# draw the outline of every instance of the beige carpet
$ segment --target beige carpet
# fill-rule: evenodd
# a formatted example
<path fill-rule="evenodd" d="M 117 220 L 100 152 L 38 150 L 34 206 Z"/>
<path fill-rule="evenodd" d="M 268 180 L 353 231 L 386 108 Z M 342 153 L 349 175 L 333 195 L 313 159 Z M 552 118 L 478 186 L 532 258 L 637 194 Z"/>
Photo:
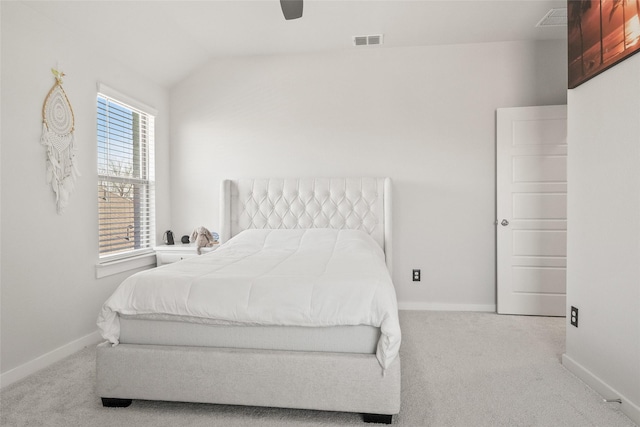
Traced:
<path fill-rule="evenodd" d="M 564 318 L 502 316 L 486 313 L 467 313 L 402 311 L 400 315 L 403 336 L 402 353 L 402 409 L 392 424 L 403 426 L 462 426 L 466 427 L 571 426 L 634 427 L 634 423 L 619 410 L 618 404 L 604 403 L 600 396 L 562 367 L 560 359 L 564 349 Z M 103 408 L 94 391 L 95 350 L 88 348 L 22 381 L 3 389 L 0 395 L 1 426 L 315 426 L 364 425 L 359 414 L 201 404 L 135 401 L 129 408 Z"/>

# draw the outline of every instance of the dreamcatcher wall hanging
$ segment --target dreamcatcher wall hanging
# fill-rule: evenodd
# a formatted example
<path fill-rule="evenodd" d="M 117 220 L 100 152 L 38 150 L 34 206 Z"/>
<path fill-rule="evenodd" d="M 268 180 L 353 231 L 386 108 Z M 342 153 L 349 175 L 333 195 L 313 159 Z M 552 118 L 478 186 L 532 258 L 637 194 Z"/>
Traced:
<path fill-rule="evenodd" d="M 76 179 L 79 174 L 76 164 L 74 140 L 74 116 L 72 107 L 62 85 L 62 80 L 64 73 L 51 69 L 56 81 L 45 99 L 42 110 L 43 124 L 41 142 L 47 149 L 47 179 L 56 195 L 56 206 L 58 214 L 62 214 L 69 203 L 69 197 L 74 188 Z"/>

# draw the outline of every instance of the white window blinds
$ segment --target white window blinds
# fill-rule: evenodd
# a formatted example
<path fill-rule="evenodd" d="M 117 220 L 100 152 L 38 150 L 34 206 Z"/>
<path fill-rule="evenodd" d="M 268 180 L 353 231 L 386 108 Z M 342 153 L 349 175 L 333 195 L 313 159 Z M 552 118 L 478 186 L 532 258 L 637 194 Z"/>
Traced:
<path fill-rule="evenodd" d="M 154 116 L 116 100 L 99 92 L 97 99 L 97 154 L 98 182 L 99 244 L 99 258 L 121 258 L 149 251 L 155 243 L 155 218 L 154 129 Z"/>

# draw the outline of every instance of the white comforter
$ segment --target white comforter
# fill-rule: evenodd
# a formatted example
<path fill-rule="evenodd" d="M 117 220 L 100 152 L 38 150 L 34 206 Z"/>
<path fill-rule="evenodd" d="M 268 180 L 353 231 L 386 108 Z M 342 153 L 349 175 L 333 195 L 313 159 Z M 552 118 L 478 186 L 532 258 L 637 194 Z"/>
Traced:
<path fill-rule="evenodd" d="M 384 261 L 384 255 L 378 244 L 366 233 L 354 230 L 312 229 L 286 230 L 260 230 L 243 231 L 214 252 L 132 275 L 123 282 L 103 306 L 97 322 L 103 337 L 114 344 L 118 343 L 120 330 L 117 313 L 128 315 L 158 314 L 206 319 L 235 324 L 305 326 L 369 325 L 381 328 L 381 336 L 377 348 L 376 356 L 383 368 L 387 368 L 398 354 L 401 339 L 395 291 Z"/>

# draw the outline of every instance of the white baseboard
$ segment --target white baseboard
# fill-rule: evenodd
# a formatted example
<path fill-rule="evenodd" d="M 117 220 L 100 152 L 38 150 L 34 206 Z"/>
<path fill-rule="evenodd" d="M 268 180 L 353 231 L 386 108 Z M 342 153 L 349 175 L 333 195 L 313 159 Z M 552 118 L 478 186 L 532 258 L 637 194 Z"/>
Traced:
<path fill-rule="evenodd" d="M 0 374 L 0 388 L 3 388 L 18 381 L 75 353 L 87 346 L 99 343 L 103 339 L 98 331 L 94 332 L 62 346 L 39 357 L 4 373 Z"/>
<path fill-rule="evenodd" d="M 438 303 L 416 302 L 399 301 L 398 306 L 399 310 L 434 311 L 463 311 L 486 312 L 496 312 L 496 305 L 458 304 L 446 304 Z"/>
<path fill-rule="evenodd" d="M 562 365 L 566 368 L 581 380 L 593 389 L 605 399 L 619 399 L 622 401 L 621 408 L 622 412 L 637 424 L 640 424 L 640 406 L 636 403 L 632 402 L 586 368 L 564 353 L 562 356 Z"/>

